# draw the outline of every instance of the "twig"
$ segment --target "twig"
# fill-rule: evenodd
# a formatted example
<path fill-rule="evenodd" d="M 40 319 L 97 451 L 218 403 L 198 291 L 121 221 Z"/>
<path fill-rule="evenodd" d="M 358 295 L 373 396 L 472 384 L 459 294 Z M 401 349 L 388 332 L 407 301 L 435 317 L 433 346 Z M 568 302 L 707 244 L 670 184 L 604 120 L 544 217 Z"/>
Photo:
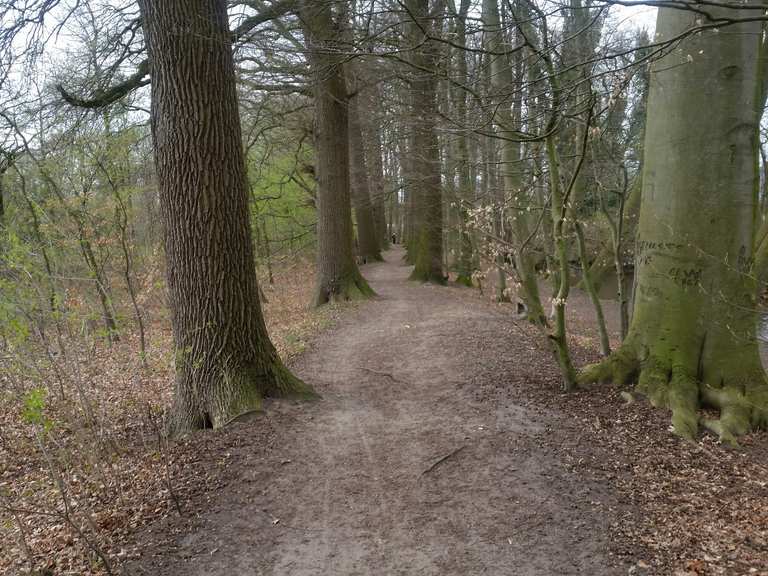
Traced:
<path fill-rule="evenodd" d="M 153 428 L 156 434 L 158 450 L 163 457 L 164 464 L 164 478 L 169 497 L 175 508 L 179 516 L 184 516 L 183 510 L 181 504 L 173 486 L 169 463 L 167 437 L 162 431 L 161 427 L 157 425 L 151 411 L 151 407 L 147 403 L 147 417 L 148 421 Z"/>
<path fill-rule="evenodd" d="M 362 367 L 360 369 L 363 371 L 382 376 L 389 378 L 394 381 L 399 383 L 407 385 L 411 383 L 400 379 L 396 377 L 392 374 L 387 372 L 379 371 L 370 368 Z"/>
<path fill-rule="evenodd" d="M 431 465 L 428 468 L 421 472 L 420 477 L 425 475 L 432 471 L 439 465 L 460 452 L 467 447 L 466 445 L 462 445 L 451 452 L 440 458 Z"/>

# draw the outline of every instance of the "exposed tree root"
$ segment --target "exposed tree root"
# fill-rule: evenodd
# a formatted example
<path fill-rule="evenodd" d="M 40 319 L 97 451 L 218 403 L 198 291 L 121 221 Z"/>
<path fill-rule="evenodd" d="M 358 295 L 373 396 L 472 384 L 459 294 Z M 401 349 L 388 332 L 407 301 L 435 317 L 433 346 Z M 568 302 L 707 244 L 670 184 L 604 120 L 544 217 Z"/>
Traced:
<path fill-rule="evenodd" d="M 221 370 L 218 376 L 207 383 L 198 386 L 199 396 L 183 405 L 175 404 L 172 411 L 173 418 L 170 424 L 170 435 L 178 436 L 201 429 L 223 427 L 245 414 L 262 411 L 264 397 L 291 398 L 308 400 L 318 397 L 313 388 L 292 374 L 277 357 L 275 352 L 275 357 L 269 366 Z M 177 394 L 176 402 L 184 402 Z"/>
<path fill-rule="evenodd" d="M 316 308 L 327 303 L 342 302 L 346 301 L 367 299 L 376 295 L 374 291 L 359 271 L 356 270 L 350 273 L 344 278 L 325 283 L 319 284 L 317 290 L 313 303 Z"/>
<path fill-rule="evenodd" d="M 372 254 L 360 255 L 358 264 L 366 264 L 376 262 L 383 262 L 384 260 L 383 256 L 379 253 L 370 253 Z"/>
<path fill-rule="evenodd" d="M 296 376 L 289 370 L 278 360 L 273 369 L 273 378 L 267 381 L 265 385 L 258 386 L 264 397 L 302 399 L 312 399 L 320 397 L 312 387 Z"/>
<path fill-rule="evenodd" d="M 409 277 L 410 280 L 417 281 L 425 283 L 431 283 L 441 285 L 447 285 L 447 280 L 443 275 L 439 275 L 432 273 L 417 273 L 414 271 Z"/>
<path fill-rule="evenodd" d="M 736 366 L 731 374 L 718 373 L 719 382 L 711 383 L 700 380 L 697 374 L 702 368 L 695 363 L 676 360 L 668 361 L 651 354 L 642 359 L 631 344 L 626 344 L 602 362 L 588 366 L 579 374 L 578 383 L 582 385 L 599 382 L 611 381 L 619 385 L 629 385 L 635 382 L 637 391 L 645 395 L 653 406 L 671 409 L 672 430 L 680 436 L 689 439 L 695 439 L 700 424 L 718 435 L 721 441 L 735 446 L 738 437 L 756 429 L 768 428 L 768 381 L 761 368 L 745 368 L 741 370 Z M 700 414 L 700 408 L 711 408 L 721 411 L 718 419 L 705 418 Z"/>
<path fill-rule="evenodd" d="M 435 240 L 433 231 L 425 226 L 421 232 L 418 242 L 414 243 L 413 250 L 415 257 L 413 264 L 414 268 L 409 278 L 411 280 L 423 282 L 429 282 L 442 285 L 446 284 L 447 280 L 443 273 L 442 250 L 442 242 L 439 236 Z"/>

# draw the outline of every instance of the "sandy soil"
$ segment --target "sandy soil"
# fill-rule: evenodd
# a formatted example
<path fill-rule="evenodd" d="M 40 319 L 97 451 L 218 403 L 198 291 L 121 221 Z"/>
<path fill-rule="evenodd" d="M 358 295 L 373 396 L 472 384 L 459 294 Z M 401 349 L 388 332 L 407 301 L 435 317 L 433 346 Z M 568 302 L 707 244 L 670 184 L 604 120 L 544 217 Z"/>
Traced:
<path fill-rule="evenodd" d="M 357 308 L 302 356 L 293 368 L 322 394 L 322 400 L 308 404 L 272 403 L 265 415 L 237 424 L 239 441 L 226 456 L 232 463 L 226 483 L 188 533 L 163 541 L 169 526 L 157 526 L 145 536 L 143 559 L 128 566 L 128 573 L 152 575 L 471 575 L 625 575 L 633 559 L 617 554 L 611 542 L 611 527 L 625 513 L 608 484 L 584 475 L 558 447 L 574 431 L 563 416 L 529 405 L 485 401 L 482 390 L 494 389 L 493 378 L 501 384 L 513 369 L 520 373 L 536 370 L 530 355 L 536 344 L 518 338 L 516 358 L 499 365 L 499 344 L 509 346 L 516 336 L 508 312 L 473 298 L 469 290 L 408 283 L 409 268 L 400 265 L 401 252 L 389 251 L 386 263 L 366 266 L 365 273 L 380 297 Z M 267 441 L 260 430 L 266 426 L 271 432 Z"/>

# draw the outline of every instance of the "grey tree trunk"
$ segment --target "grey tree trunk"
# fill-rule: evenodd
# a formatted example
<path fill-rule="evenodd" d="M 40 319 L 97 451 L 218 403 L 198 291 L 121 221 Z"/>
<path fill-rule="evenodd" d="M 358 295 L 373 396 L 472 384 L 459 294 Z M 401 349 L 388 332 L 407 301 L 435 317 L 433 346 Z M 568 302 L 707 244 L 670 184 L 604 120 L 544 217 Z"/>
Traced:
<path fill-rule="evenodd" d="M 313 76 L 315 116 L 314 134 L 316 154 L 317 198 L 317 285 L 313 304 L 317 306 L 333 301 L 366 298 L 375 294 L 359 271 L 355 259 L 353 244 L 353 230 L 350 191 L 350 171 L 348 123 L 348 93 L 342 63 L 339 57 L 339 40 L 342 36 L 339 23 L 343 18 L 334 19 L 332 3 L 304 1 L 301 8 L 301 17 L 308 45 L 308 58 Z"/>
<path fill-rule="evenodd" d="M 504 191 L 503 197 L 509 195 L 514 201 L 516 213 L 512 219 L 516 243 L 518 247 L 515 254 L 516 268 L 523 300 L 528 309 L 528 319 L 536 325 L 545 326 L 547 321 L 541 302 L 533 257 L 522 246 L 530 235 L 527 207 L 530 201 L 522 190 L 520 144 L 514 141 L 516 135 L 514 131 L 510 102 L 498 101 L 498 97 L 494 97 L 498 106 L 494 120 L 495 128 L 500 135 L 509 139 L 500 141 L 499 145 L 501 149 Z M 487 31 L 484 42 L 490 51 L 497 52 L 503 50 L 505 45 L 503 37 L 497 0 L 483 0 L 483 9 L 482 18 Z M 491 62 L 491 83 L 494 92 L 501 95 L 508 91 L 514 80 L 506 55 L 493 55 Z M 503 273 L 499 266 L 500 281 Z"/>
<path fill-rule="evenodd" d="M 648 396 L 653 404 L 671 409 L 674 432 L 693 438 L 701 421 L 728 442 L 754 428 L 768 426 L 768 385 L 760 360 L 757 337 L 757 293 L 753 267 L 757 204 L 756 196 L 757 136 L 762 107 L 758 81 L 761 23 L 751 22 L 726 27 L 728 31 L 706 31 L 691 37 L 680 47 L 655 62 L 651 75 L 638 238 L 635 306 L 629 332 L 621 348 L 605 362 L 589 368 L 580 376 L 583 382 L 611 379 L 623 384 L 637 379 L 637 389 Z M 668 39 L 696 26 L 697 14 L 664 8 L 658 14 L 657 39 Z M 737 18 L 750 15 L 750 10 L 711 8 L 713 15 Z M 703 406 L 720 410 L 720 419 L 705 419 L 698 411 Z"/>
<path fill-rule="evenodd" d="M 383 151 L 382 140 L 382 129 L 380 120 L 382 95 L 378 85 L 374 83 L 374 77 L 369 73 L 360 76 L 369 85 L 363 88 L 358 95 L 358 104 L 357 108 L 360 118 L 365 159 L 368 168 L 369 188 L 373 210 L 373 216 L 379 241 L 380 249 L 385 250 L 389 247 L 391 236 L 386 217 L 386 209 L 385 176 L 382 155 Z"/>
<path fill-rule="evenodd" d="M 309 395 L 311 390 L 285 368 L 267 334 L 259 300 L 248 208 L 247 189 L 226 0 L 140 0 L 142 22 L 149 51 L 152 86 L 152 129 L 162 214 L 165 226 L 165 245 L 168 289 L 174 336 L 177 372 L 170 426 L 176 434 L 203 427 L 221 427 L 240 415 L 260 408 L 262 396 Z"/>
<path fill-rule="evenodd" d="M 4 152 L 0 152 L 0 272 L 4 266 L 5 242 L 4 231 L 6 219 L 5 211 L 5 201 L 4 180 L 6 172 L 11 167 L 11 162 L 6 160 Z"/>
<path fill-rule="evenodd" d="M 357 226 L 358 254 L 363 263 L 383 260 L 380 248 L 380 234 L 374 216 L 374 210 L 369 183 L 369 170 L 365 153 L 361 122 L 359 94 L 349 101 L 348 112 L 349 141 L 350 159 L 350 171 L 352 191 L 352 198 Z"/>
<path fill-rule="evenodd" d="M 467 112 L 467 94 L 463 87 L 454 87 L 454 105 L 456 116 L 460 124 L 457 138 L 456 153 L 458 188 L 457 193 L 458 207 L 457 211 L 459 239 L 458 256 L 456 263 L 457 283 L 472 287 L 473 259 L 473 247 L 468 224 L 468 206 L 473 196 L 468 139 L 465 127 L 469 125 L 469 120 Z M 455 44 L 461 47 L 466 46 L 466 22 L 469 9 L 471 5 L 470 0 L 462 0 L 455 18 Z M 469 85 L 469 77 L 466 51 L 460 48 L 456 52 L 456 79 L 459 84 Z"/>
<path fill-rule="evenodd" d="M 411 127 L 414 135 L 414 145 L 411 151 L 415 190 L 414 207 L 418 214 L 417 227 L 411 240 L 414 246 L 412 279 L 425 282 L 445 283 L 443 268 L 443 217 L 439 145 L 436 131 L 437 97 L 437 81 L 436 76 L 438 48 L 427 36 L 428 31 L 433 30 L 433 22 L 430 17 L 428 0 L 409 0 L 408 7 L 417 22 L 411 24 L 412 60 L 415 67 L 411 79 L 411 98 L 414 123 Z"/>

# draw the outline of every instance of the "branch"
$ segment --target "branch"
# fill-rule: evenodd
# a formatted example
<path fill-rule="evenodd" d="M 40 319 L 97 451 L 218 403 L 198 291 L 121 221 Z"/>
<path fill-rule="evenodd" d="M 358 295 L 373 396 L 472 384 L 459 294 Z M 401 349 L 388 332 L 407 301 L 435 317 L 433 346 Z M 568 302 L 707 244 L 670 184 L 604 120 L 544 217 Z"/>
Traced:
<path fill-rule="evenodd" d="M 296 0 L 280 0 L 267 7 L 262 7 L 259 12 L 245 19 L 232 32 L 232 40 L 237 41 L 256 27 L 264 23 L 277 18 L 286 14 L 292 10 L 296 4 Z M 255 2 L 248 5 L 254 6 Z"/>
<path fill-rule="evenodd" d="M 90 98 L 77 96 L 65 89 L 62 84 L 56 85 L 56 89 L 65 101 L 72 106 L 88 109 L 96 109 L 108 106 L 122 99 L 137 89 L 150 84 L 150 69 L 149 60 L 145 59 L 138 66 L 135 73 L 124 81 L 105 90 L 96 91 Z M 295 6 L 295 0 L 279 0 L 257 13 L 245 19 L 231 32 L 232 40 L 236 41 L 247 34 L 257 26 L 286 14 Z"/>
<path fill-rule="evenodd" d="M 111 87 L 106 90 L 102 90 L 95 92 L 91 98 L 81 98 L 67 91 L 62 84 L 57 84 L 56 89 L 65 101 L 69 104 L 76 107 L 88 109 L 96 109 L 108 106 L 120 100 L 137 89 L 150 84 L 149 71 L 149 60 L 144 60 L 139 65 L 135 73 L 122 82 Z"/>

